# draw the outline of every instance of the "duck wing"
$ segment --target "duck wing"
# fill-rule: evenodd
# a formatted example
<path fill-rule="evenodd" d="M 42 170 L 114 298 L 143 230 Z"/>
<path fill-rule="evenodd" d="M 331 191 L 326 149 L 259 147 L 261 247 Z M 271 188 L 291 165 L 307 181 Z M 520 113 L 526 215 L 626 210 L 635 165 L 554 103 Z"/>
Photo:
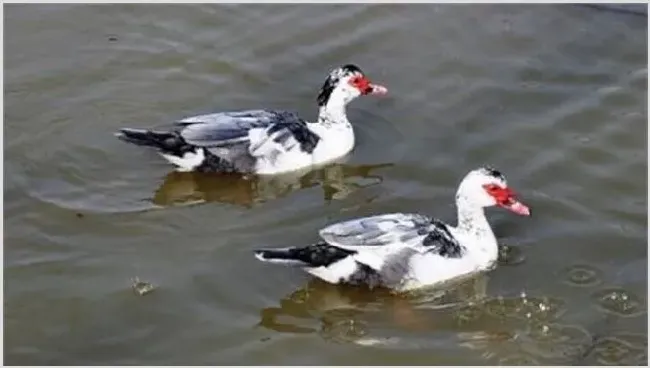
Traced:
<path fill-rule="evenodd" d="M 393 213 L 344 221 L 327 227 L 321 230 L 319 234 L 324 241 L 331 245 L 345 249 L 358 252 L 358 260 L 377 270 L 381 268 L 388 260 L 398 254 L 403 254 L 406 250 L 421 253 L 431 252 L 442 256 L 457 257 L 461 255 L 462 247 L 443 222 L 429 217 L 417 214 Z"/>
<path fill-rule="evenodd" d="M 216 148 L 213 153 L 223 155 L 223 148 L 245 145 L 249 154 L 254 157 L 285 153 L 297 148 L 307 152 L 311 153 L 318 142 L 319 137 L 308 128 L 306 122 L 293 113 L 286 111 L 256 110 L 249 110 L 245 111 L 223 112 L 196 116 L 180 120 L 176 124 L 182 127 L 179 132 L 182 138 L 189 144 L 210 149 Z"/>

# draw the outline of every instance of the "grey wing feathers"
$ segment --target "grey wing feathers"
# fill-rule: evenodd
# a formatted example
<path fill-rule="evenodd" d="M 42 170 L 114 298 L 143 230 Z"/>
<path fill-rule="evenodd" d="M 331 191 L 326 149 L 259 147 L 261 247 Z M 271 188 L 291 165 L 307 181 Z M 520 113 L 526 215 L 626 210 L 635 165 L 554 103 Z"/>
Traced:
<path fill-rule="evenodd" d="M 364 263 L 376 269 L 380 269 L 385 260 L 398 252 L 403 252 L 409 249 L 414 252 L 421 253 L 431 253 L 450 258 L 458 258 L 464 254 L 465 249 L 452 234 L 446 224 L 439 220 L 416 214 L 409 214 L 395 213 L 351 220 L 329 226 L 320 231 L 321 238 L 329 244 L 346 249 L 360 252 L 355 258 Z"/>
<path fill-rule="evenodd" d="M 201 115 L 190 117 L 177 121 L 177 124 L 182 125 L 198 123 L 213 124 L 227 123 L 235 119 L 254 121 L 253 120 L 270 122 L 277 114 L 275 112 L 267 110 L 246 110 L 244 111 L 221 112 Z"/>
<path fill-rule="evenodd" d="M 225 112 L 203 115 L 187 118 L 178 122 L 178 124 L 186 126 L 180 131 L 181 136 L 189 143 L 195 145 L 205 147 L 215 147 L 228 145 L 248 140 L 249 131 L 254 128 L 262 128 L 270 125 L 273 121 L 274 113 L 262 110 L 249 110 L 251 111 Z"/>
<path fill-rule="evenodd" d="M 249 138 L 249 130 L 257 128 L 266 128 L 275 123 L 281 123 L 291 118 L 296 119 L 300 119 L 295 114 L 287 112 L 279 112 L 263 110 L 251 110 L 247 111 L 225 112 L 202 115 L 188 118 L 178 121 L 177 124 L 184 127 L 180 130 L 180 134 L 188 143 L 203 147 L 216 147 L 229 145 L 242 142 L 246 142 Z"/>
<path fill-rule="evenodd" d="M 430 230 L 432 226 L 431 219 L 425 216 L 414 214 L 410 214 L 394 213 L 351 220 L 332 225 L 325 228 L 320 231 L 320 237 L 330 244 L 348 249 L 352 249 L 360 247 L 375 247 L 400 244 L 401 245 L 408 245 L 412 244 L 414 248 L 421 243 L 420 239 L 424 237 Z"/>

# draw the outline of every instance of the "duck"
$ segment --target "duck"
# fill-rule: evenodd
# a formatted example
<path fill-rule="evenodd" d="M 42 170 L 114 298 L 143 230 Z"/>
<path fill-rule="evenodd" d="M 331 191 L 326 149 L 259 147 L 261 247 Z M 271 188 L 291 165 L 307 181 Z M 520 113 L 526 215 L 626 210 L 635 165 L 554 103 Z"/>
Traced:
<path fill-rule="evenodd" d="M 347 155 L 354 147 L 355 135 L 346 113 L 346 105 L 361 95 L 385 95 L 388 88 L 371 82 L 359 67 L 353 64 L 347 64 L 331 70 L 319 92 L 316 100 L 319 108 L 318 119 L 310 123 L 291 111 L 263 109 L 221 112 L 190 117 L 174 122 L 169 130 L 122 128 L 115 134 L 120 140 L 140 146 L 152 147 L 178 171 L 186 171 L 272 175 L 299 170 L 332 162 Z"/>
<path fill-rule="evenodd" d="M 319 231 L 320 240 L 310 245 L 281 248 L 256 249 L 253 254 L 260 261 L 302 268 L 308 273 L 329 283 L 338 284 L 365 285 L 370 288 L 381 287 L 400 292 L 432 287 L 487 271 L 495 267 L 498 256 L 498 242 L 485 215 L 485 208 L 495 206 L 506 209 L 518 215 L 531 216 L 531 210 L 519 200 L 501 172 L 489 166 L 483 166 L 468 173 L 459 184 L 455 197 L 457 212 L 457 226 L 452 226 L 438 219 L 415 213 L 391 213 L 353 219 L 330 225 Z"/>

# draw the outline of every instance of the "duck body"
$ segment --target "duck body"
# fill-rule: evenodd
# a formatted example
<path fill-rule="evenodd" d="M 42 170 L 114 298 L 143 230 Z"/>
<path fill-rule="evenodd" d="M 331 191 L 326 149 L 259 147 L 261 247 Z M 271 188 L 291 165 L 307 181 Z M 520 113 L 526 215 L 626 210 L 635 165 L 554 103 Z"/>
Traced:
<path fill-rule="evenodd" d="M 291 264 L 302 267 L 309 273 L 328 282 L 391 288 L 400 292 L 420 288 L 489 269 L 497 258 L 496 241 L 491 238 L 490 252 L 482 252 L 468 244 L 478 241 L 472 236 L 446 224 L 442 221 L 418 214 L 393 213 L 347 221 L 329 226 L 320 231 L 321 242 L 305 247 L 289 248 L 274 250 L 260 250 L 256 252 L 257 258 L 263 261 Z"/>
<path fill-rule="evenodd" d="M 347 117 L 345 107 L 351 101 L 362 94 L 382 94 L 387 91 L 384 87 L 370 83 L 356 66 L 348 65 L 336 69 L 329 75 L 318 96 L 319 116 L 317 122 L 308 122 L 292 112 L 272 110 L 251 110 L 224 112 L 189 117 L 175 122 L 169 130 L 160 131 L 144 129 L 124 128 L 115 134 L 121 140 L 138 145 L 156 148 L 162 157 L 174 165 L 178 171 L 188 171 L 255 174 L 270 175 L 299 170 L 307 167 L 328 163 L 348 154 L 354 147 L 354 131 Z"/>
<path fill-rule="evenodd" d="M 389 288 L 398 291 L 405 291 L 432 286 L 493 268 L 498 258 L 498 247 L 496 239 L 485 217 L 481 201 L 488 202 L 490 198 L 501 205 L 521 215 L 530 215 L 528 208 L 514 199 L 513 195 L 504 196 L 498 200 L 486 194 L 487 199 L 480 199 L 481 193 L 472 194 L 477 183 L 494 181 L 504 185 L 500 189 L 507 190 L 505 179 L 493 178 L 486 169 L 479 169 L 469 174 L 464 181 L 474 184 L 462 184 L 457 194 L 458 226 L 453 227 L 437 219 L 418 214 L 394 213 L 349 220 L 326 227 L 319 232 L 321 241 L 310 246 L 255 250 L 255 255 L 260 261 L 296 266 L 325 281 L 336 284 L 341 283 Z"/>
<path fill-rule="evenodd" d="M 178 171 L 220 172 L 224 173 L 233 172 L 265 174 L 274 174 L 296 170 L 329 162 L 345 155 L 351 151 L 354 145 L 354 132 L 350 123 L 338 123 L 334 125 L 323 125 L 305 122 L 292 112 L 264 110 L 246 110 L 248 111 L 224 112 L 187 118 L 175 123 L 173 129 L 166 131 L 157 131 L 125 128 L 119 134 L 120 139 L 139 145 L 158 147 L 160 155 L 176 166 Z"/>

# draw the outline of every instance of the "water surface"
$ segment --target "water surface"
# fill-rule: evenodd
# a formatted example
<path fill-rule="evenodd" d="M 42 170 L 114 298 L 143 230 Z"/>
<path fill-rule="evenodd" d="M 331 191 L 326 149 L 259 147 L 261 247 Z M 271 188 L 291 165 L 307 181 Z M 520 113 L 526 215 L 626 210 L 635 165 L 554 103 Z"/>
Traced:
<path fill-rule="evenodd" d="M 124 5 L 9 5 L 5 7 L 4 226 L 4 357 L 7 364 L 561 364 L 643 364 L 647 363 L 647 16 L 589 7 L 537 5 Z M 497 166 L 535 213 L 529 220 L 494 209 L 487 213 L 503 248 L 500 268 L 448 288 L 401 296 L 324 284 L 296 270 L 260 264 L 251 255 L 255 247 L 294 245 L 315 241 L 317 230 L 329 223 L 357 216 L 393 211 L 422 212 L 454 223 L 453 194 L 462 175 L 483 163 Z M 370 78 L 389 87 L 389 97 L 359 99 L 348 108 L 359 142 L 347 161 L 305 174 L 253 182 L 219 175 L 178 174 L 155 153 L 117 141 L 111 134 L 122 126 L 156 126 L 191 114 L 260 107 L 289 109 L 313 120 L 317 91 L 331 67 L 350 62 L 360 65 Z M 135 277 L 154 285 L 154 291 L 140 296 L 130 288 Z"/>

